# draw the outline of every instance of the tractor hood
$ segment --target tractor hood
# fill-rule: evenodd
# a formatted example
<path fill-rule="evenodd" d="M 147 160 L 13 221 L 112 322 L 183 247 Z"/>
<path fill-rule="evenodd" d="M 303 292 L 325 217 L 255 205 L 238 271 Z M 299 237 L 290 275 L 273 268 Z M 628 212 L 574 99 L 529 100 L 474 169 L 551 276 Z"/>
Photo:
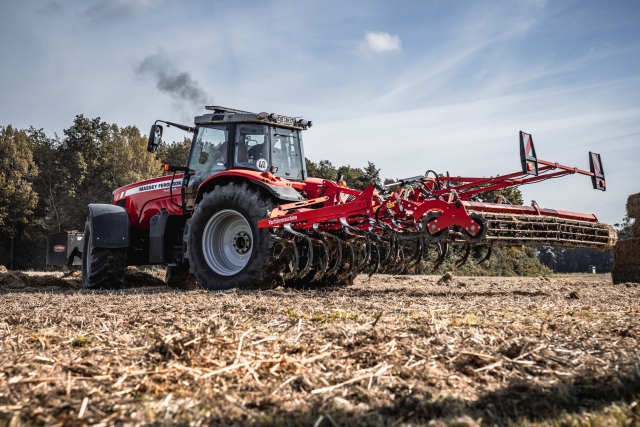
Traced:
<path fill-rule="evenodd" d="M 148 197 L 149 199 L 169 196 L 169 190 L 172 185 L 173 190 L 180 194 L 180 187 L 182 183 L 183 174 L 176 174 L 172 181 L 172 176 L 164 176 L 150 179 L 127 185 L 119 188 L 113 192 L 113 199 L 116 203 L 120 200 L 124 199 L 128 196 L 141 193 L 148 193 Z"/>

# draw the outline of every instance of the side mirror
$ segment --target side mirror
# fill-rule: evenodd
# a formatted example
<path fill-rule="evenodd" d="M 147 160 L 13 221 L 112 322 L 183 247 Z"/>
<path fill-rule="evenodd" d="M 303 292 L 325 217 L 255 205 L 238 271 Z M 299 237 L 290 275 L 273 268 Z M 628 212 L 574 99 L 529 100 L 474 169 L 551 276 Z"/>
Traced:
<path fill-rule="evenodd" d="M 162 140 L 163 127 L 160 125 L 154 124 L 151 128 L 148 141 L 147 150 L 148 152 L 155 153 Z"/>

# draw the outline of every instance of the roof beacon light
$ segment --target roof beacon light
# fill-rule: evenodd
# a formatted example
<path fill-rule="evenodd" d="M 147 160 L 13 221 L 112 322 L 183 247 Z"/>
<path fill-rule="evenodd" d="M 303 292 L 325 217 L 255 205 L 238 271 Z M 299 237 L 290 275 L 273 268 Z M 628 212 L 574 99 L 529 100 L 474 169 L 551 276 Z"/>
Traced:
<path fill-rule="evenodd" d="M 257 115 L 257 118 L 263 120 L 268 118 L 269 116 L 269 114 L 265 112 L 262 112 Z"/>

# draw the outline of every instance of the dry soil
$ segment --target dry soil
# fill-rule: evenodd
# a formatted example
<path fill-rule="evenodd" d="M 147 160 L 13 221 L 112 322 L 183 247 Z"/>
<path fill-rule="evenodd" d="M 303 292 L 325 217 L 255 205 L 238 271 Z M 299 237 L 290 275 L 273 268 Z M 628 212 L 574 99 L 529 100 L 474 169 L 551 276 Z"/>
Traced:
<path fill-rule="evenodd" d="M 640 421 L 635 395 L 640 391 L 637 347 L 640 334 L 640 289 L 633 284 L 613 285 L 608 275 L 543 278 L 484 278 L 425 276 L 361 276 L 352 288 L 305 290 L 279 288 L 267 291 L 177 291 L 161 286 L 160 278 L 138 278 L 149 286 L 136 288 L 132 280 L 124 291 L 81 291 L 77 276 L 25 274 L 12 278 L 0 275 L 0 424 L 129 425 L 133 424 L 346 426 L 351 425 L 514 425 L 534 423 L 553 425 L 637 425 Z"/>

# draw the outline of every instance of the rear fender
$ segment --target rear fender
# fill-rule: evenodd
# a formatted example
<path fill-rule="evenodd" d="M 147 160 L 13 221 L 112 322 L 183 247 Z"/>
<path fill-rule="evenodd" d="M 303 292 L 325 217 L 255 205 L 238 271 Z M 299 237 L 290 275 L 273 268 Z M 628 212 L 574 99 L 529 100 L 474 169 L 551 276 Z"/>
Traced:
<path fill-rule="evenodd" d="M 196 197 L 196 202 L 200 201 L 205 193 L 209 192 L 218 185 L 226 185 L 231 182 L 254 184 L 265 190 L 277 199 L 287 201 L 303 201 L 306 199 L 293 188 L 290 181 L 276 177 L 271 178 L 265 177 L 264 173 L 246 170 L 236 170 L 223 172 L 212 176 L 202 182 L 198 190 Z"/>
<path fill-rule="evenodd" d="M 129 246 L 129 216 L 125 209 L 119 206 L 104 204 L 89 204 L 89 218 L 91 233 L 91 243 L 94 248 L 125 248 Z"/>
<path fill-rule="evenodd" d="M 149 246 L 149 262 L 152 264 L 157 264 L 165 262 L 165 232 L 167 221 L 170 216 L 164 208 L 159 213 L 153 216 L 150 221 Z"/>

